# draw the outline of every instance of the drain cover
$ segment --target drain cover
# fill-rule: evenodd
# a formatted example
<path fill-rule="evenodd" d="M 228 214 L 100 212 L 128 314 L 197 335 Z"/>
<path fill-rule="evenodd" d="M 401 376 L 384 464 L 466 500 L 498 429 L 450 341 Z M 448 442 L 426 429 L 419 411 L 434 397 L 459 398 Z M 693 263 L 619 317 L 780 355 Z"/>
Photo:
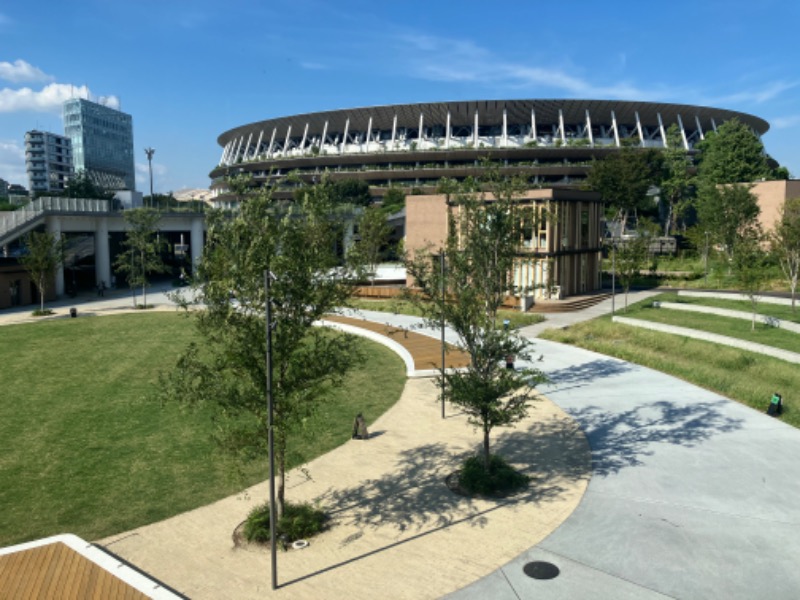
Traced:
<path fill-rule="evenodd" d="M 526 575 L 532 578 L 541 580 L 552 579 L 558 576 L 560 572 L 559 568 L 555 565 L 551 563 L 543 561 L 534 561 L 524 565 L 523 570 Z"/>

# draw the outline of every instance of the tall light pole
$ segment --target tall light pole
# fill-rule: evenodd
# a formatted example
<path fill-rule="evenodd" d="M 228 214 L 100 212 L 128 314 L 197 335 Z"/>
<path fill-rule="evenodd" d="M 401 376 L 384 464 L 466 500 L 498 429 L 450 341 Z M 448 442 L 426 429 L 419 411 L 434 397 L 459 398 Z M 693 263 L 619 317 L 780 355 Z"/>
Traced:
<path fill-rule="evenodd" d="M 446 291 L 445 278 L 446 274 L 445 257 L 445 252 L 443 248 L 440 254 L 441 284 L 442 292 L 441 333 L 441 359 L 442 369 L 441 402 L 441 415 L 443 420 L 445 417 L 445 401 L 446 391 L 445 368 L 445 353 L 446 349 L 445 340 L 445 315 Z"/>
<path fill-rule="evenodd" d="M 146 147 L 145 151 L 148 161 L 149 170 L 150 188 L 150 205 L 152 206 L 154 202 L 153 193 L 153 183 L 152 162 L 152 158 L 156 150 L 151 147 Z"/>
<path fill-rule="evenodd" d="M 272 335 L 273 325 L 271 291 L 271 282 L 273 275 L 267 268 L 264 272 L 265 300 L 266 344 L 266 390 L 268 410 L 268 444 L 269 466 L 269 489 L 271 564 L 271 586 L 273 590 L 277 589 L 277 539 L 276 535 L 277 525 L 277 514 L 275 500 L 275 482 L 274 473 L 275 469 L 274 452 L 274 414 L 272 380 Z"/>

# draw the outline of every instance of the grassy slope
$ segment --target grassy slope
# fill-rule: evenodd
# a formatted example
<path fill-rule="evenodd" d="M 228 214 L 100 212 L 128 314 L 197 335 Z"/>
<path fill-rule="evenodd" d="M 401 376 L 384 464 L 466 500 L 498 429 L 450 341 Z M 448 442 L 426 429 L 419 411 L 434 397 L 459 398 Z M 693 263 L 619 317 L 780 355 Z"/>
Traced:
<path fill-rule="evenodd" d="M 794 426 L 800 427 L 800 401 L 794 391 L 800 389 L 800 369 L 795 365 L 780 360 L 741 350 L 719 346 L 706 342 L 613 324 L 609 316 L 575 325 L 565 330 L 549 330 L 541 336 L 547 339 L 571 344 L 666 372 L 746 404 L 760 411 L 766 410 L 771 396 L 775 390 L 783 394 L 786 411 L 782 419 Z M 646 309 L 641 305 L 634 305 L 627 315 L 640 318 L 643 312 L 659 313 L 663 319 L 676 325 L 687 324 L 684 312 Z M 794 350 L 800 350 L 800 336 L 780 332 L 786 335 L 793 335 Z M 739 321 L 749 332 L 749 321 Z M 706 324 L 717 321 L 704 316 Z M 731 329 L 722 328 L 731 336 Z M 736 322 L 725 318 L 724 322 Z M 755 338 L 765 344 L 763 338 Z M 763 331 L 756 331 L 759 336 Z"/>
<path fill-rule="evenodd" d="M 236 469 L 218 452 L 209 437 L 213 429 L 209 410 L 186 411 L 175 405 L 160 406 L 148 399 L 154 391 L 159 371 L 170 368 L 194 333 L 191 322 L 174 314 L 161 313 L 60 320 L 1 328 L 0 354 L 0 492 L 0 546 L 69 531 L 91 540 L 158 520 L 213 501 L 267 477 L 267 462 L 245 466 L 241 476 L 232 475 Z M 353 416 L 362 409 L 370 421 L 397 401 L 405 382 L 403 362 L 387 348 L 369 343 L 369 363 L 351 376 L 346 389 L 335 392 L 335 402 L 324 412 L 320 435 L 301 443 L 307 456 L 319 455 L 348 440 Z"/>

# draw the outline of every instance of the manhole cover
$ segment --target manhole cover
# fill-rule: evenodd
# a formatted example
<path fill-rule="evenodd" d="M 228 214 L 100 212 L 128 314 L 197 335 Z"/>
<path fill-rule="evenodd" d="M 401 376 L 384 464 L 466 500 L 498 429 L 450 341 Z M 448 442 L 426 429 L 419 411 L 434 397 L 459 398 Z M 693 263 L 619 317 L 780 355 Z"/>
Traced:
<path fill-rule="evenodd" d="M 526 575 L 532 578 L 541 580 L 552 579 L 558 576 L 560 572 L 559 568 L 555 565 L 551 563 L 543 561 L 534 561 L 524 565 L 523 570 Z"/>

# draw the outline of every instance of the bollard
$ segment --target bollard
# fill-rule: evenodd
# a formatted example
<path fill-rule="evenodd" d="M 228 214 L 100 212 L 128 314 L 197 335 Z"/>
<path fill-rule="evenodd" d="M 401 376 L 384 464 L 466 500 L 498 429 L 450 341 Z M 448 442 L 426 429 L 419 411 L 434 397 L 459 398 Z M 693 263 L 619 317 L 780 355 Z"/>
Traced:
<path fill-rule="evenodd" d="M 70 317 L 72 318 L 76 318 L 77 316 L 77 308 L 73 307 L 71 307 L 69 313 L 70 311 Z"/>

